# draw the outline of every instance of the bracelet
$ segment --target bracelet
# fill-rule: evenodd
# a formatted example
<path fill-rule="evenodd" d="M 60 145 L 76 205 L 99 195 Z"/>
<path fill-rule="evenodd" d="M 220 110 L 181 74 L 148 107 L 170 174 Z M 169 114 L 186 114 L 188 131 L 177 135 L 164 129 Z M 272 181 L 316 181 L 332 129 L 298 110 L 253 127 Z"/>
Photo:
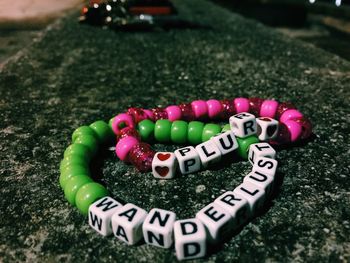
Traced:
<path fill-rule="evenodd" d="M 124 205 L 110 197 L 106 188 L 90 179 L 89 163 L 97 151 L 99 144 L 105 144 L 113 141 L 114 135 L 110 125 L 102 121 L 98 121 L 88 126 L 82 126 L 75 130 L 72 136 L 73 144 L 68 147 L 64 153 L 64 157 L 60 165 L 60 184 L 69 203 L 76 206 L 84 215 L 89 215 L 89 225 L 101 234 L 106 236 L 113 233 L 119 239 L 129 244 L 134 244 L 143 238 L 147 243 L 161 247 L 169 248 L 175 240 L 176 255 L 179 260 L 202 257 L 206 254 L 206 243 L 214 244 L 227 238 L 249 221 L 269 199 L 274 188 L 274 180 L 277 168 L 276 153 L 267 142 L 260 142 L 255 135 L 248 135 L 241 139 L 245 147 L 242 152 L 246 155 L 248 150 L 249 161 L 253 166 L 252 172 L 245 176 L 243 183 L 231 191 L 226 192 L 198 212 L 194 219 L 176 220 L 176 213 L 156 208 L 152 209 L 149 213 L 133 204 L 129 203 Z M 140 142 L 140 133 L 135 128 L 135 124 L 147 119 L 160 120 L 165 117 L 164 110 L 158 108 L 152 111 L 144 110 L 136 110 L 143 113 L 148 112 L 147 118 L 137 118 L 131 114 L 124 115 L 122 122 L 127 125 L 117 132 L 118 140 L 116 151 L 119 145 L 130 147 L 123 159 L 129 161 L 138 167 L 147 168 L 152 167 L 153 158 L 156 154 L 146 142 Z M 292 142 L 307 138 L 311 133 L 311 123 L 295 110 L 283 120 L 284 113 L 280 114 L 279 128 L 284 124 L 291 135 L 293 125 L 299 127 L 300 133 L 297 138 L 293 137 Z M 203 111 L 199 107 L 192 116 L 186 105 L 187 112 L 181 116 L 203 119 Z M 240 124 L 246 123 L 248 117 L 255 119 L 247 113 L 240 112 L 244 120 Z M 222 134 L 216 136 L 223 136 L 231 132 L 226 125 Z M 166 158 L 168 153 L 157 153 L 157 158 Z M 126 139 L 136 142 L 132 147 L 125 143 Z M 215 114 L 210 116 L 224 116 L 225 110 Z M 127 112 L 136 112 L 135 107 Z M 114 124 L 119 114 L 110 123 Z M 265 118 L 273 118 L 269 116 L 261 116 Z M 117 127 L 121 128 L 119 120 Z M 231 127 L 234 126 L 230 118 Z"/>

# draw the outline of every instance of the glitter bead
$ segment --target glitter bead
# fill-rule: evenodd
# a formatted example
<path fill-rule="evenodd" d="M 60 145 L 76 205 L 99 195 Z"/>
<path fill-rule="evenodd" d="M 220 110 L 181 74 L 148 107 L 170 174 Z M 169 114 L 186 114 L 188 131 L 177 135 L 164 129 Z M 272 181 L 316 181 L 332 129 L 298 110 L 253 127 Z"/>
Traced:
<path fill-rule="evenodd" d="M 140 140 L 140 136 L 137 130 L 133 128 L 129 127 L 127 127 L 123 128 L 120 132 L 120 133 L 117 137 L 117 142 L 121 139 L 126 137 L 129 136 L 135 137 L 136 139 Z"/>
<path fill-rule="evenodd" d="M 227 120 L 232 116 L 236 114 L 236 112 L 235 105 L 233 100 L 232 100 L 225 99 L 220 101 L 222 105 L 222 113 L 220 114 L 220 118 L 223 120 Z"/>
<path fill-rule="evenodd" d="M 303 139 L 303 140 L 309 138 L 312 133 L 312 125 L 310 121 L 305 117 L 301 117 L 303 118 L 297 119 L 294 121 L 300 124 L 302 128 L 302 132 L 300 138 Z"/>
<path fill-rule="evenodd" d="M 284 112 L 290 109 L 294 109 L 296 108 L 292 103 L 288 102 L 282 102 L 284 103 L 280 103 L 277 108 L 275 119 L 277 119 L 278 120 Z"/>
<path fill-rule="evenodd" d="M 254 114 L 257 118 L 259 116 L 262 103 L 263 103 L 264 99 L 258 98 L 249 98 L 250 109 L 250 113 Z"/>
<path fill-rule="evenodd" d="M 156 108 L 152 109 L 152 110 L 154 118 L 154 122 L 155 121 L 162 119 L 168 119 L 168 115 L 165 109 L 163 108 Z"/>
<path fill-rule="evenodd" d="M 131 164 L 135 166 L 140 172 L 146 172 L 151 170 L 152 168 L 152 164 L 153 158 L 155 154 L 155 151 L 153 151 L 150 145 L 146 143 L 138 143 L 132 147 L 129 153 L 128 158 Z"/>
<path fill-rule="evenodd" d="M 180 104 L 179 107 L 181 109 L 182 119 L 186 121 L 191 121 L 195 120 L 195 116 L 193 111 L 192 108 L 191 103 L 186 104 L 184 103 L 185 104 Z"/>
<path fill-rule="evenodd" d="M 136 124 L 143 120 L 147 119 L 148 117 L 146 113 L 143 109 L 139 108 L 133 108 L 133 107 L 128 109 L 127 114 L 129 114 L 133 119 L 135 124 Z"/>

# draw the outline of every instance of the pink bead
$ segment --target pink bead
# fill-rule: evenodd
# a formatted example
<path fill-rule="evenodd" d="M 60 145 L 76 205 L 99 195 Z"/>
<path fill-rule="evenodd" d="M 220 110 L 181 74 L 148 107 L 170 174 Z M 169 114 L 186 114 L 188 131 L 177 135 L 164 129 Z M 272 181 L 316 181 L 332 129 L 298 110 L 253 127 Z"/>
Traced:
<path fill-rule="evenodd" d="M 274 118 L 276 114 L 278 106 L 279 103 L 277 101 L 273 100 L 264 100 L 261 106 L 260 110 L 260 114 L 258 114 L 262 117 L 265 117 Z"/>
<path fill-rule="evenodd" d="M 119 141 L 116 145 L 116 154 L 120 160 L 121 159 L 122 161 L 126 161 L 126 159 L 128 155 L 129 152 L 134 145 L 138 144 L 139 141 L 134 137 L 132 136 L 128 136 L 119 140 Z"/>
<path fill-rule="evenodd" d="M 208 111 L 208 115 L 210 119 L 213 119 L 219 116 L 219 115 L 222 111 L 222 109 L 223 109 L 221 104 L 220 101 L 213 99 L 206 101 Z"/>
<path fill-rule="evenodd" d="M 165 109 L 168 115 L 168 120 L 172 122 L 178 120 L 180 120 L 182 115 L 181 112 L 181 111 L 180 107 L 179 107 L 175 105 L 171 105 L 173 106 L 169 106 Z"/>
<path fill-rule="evenodd" d="M 154 120 L 154 116 L 152 110 L 144 109 L 145 114 L 146 114 L 148 119 L 153 121 Z"/>
<path fill-rule="evenodd" d="M 235 100 L 234 98 L 234 102 L 235 108 L 237 113 L 245 112 L 249 112 L 250 104 L 249 105 L 249 100 L 246 98 L 236 98 Z"/>
<path fill-rule="evenodd" d="M 203 119 L 203 118 L 207 117 L 208 113 L 208 108 L 206 102 L 207 101 L 201 100 L 196 100 L 191 103 L 192 108 L 196 118 L 199 119 Z"/>
<path fill-rule="evenodd" d="M 139 108 L 129 108 L 127 112 L 130 116 L 132 116 L 133 119 L 135 124 L 139 123 L 140 122 L 145 119 L 147 119 L 147 115 L 144 111 L 143 109 Z"/>
<path fill-rule="evenodd" d="M 288 120 L 292 120 L 299 119 L 303 117 L 302 112 L 301 114 L 298 110 L 292 109 L 285 111 L 281 116 L 279 121 L 283 123 L 287 121 Z"/>
<path fill-rule="evenodd" d="M 114 118 L 112 125 L 112 128 L 115 134 L 118 135 L 120 134 L 120 130 L 125 127 L 120 127 L 121 124 L 125 124 L 126 126 L 127 127 L 134 128 L 135 126 L 132 116 L 128 115 L 130 114 L 123 113 L 118 115 Z"/>
<path fill-rule="evenodd" d="M 300 124 L 295 121 L 291 120 L 286 120 L 284 123 L 287 127 L 290 133 L 291 137 L 291 142 L 294 142 L 299 139 L 302 133 L 302 126 Z"/>

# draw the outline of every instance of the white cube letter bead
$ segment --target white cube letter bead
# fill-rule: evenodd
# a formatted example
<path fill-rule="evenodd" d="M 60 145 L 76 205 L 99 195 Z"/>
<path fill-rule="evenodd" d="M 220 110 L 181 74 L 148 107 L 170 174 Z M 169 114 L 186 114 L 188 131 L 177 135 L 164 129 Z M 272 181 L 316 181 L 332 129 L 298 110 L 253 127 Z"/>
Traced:
<path fill-rule="evenodd" d="M 278 163 L 276 160 L 264 157 L 261 157 L 257 158 L 253 166 L 252 172 L 253 171 L 258 171 L 263 174 L 268 175 L 274 178 L 275 176 L 278 164 Z"/>
<path fill-rule="evenodd" d="M 276 152 L 270 144 L 266 143 L 262 142 L 264 143 L 259 143 L 251 144 L 249 148 L 248 159 L 253 166 L 254 164 L 256 159 L 260 157 L 264 157 L 274 159 L 276 159 Z"/>
<path fill-rule="evenodd" d="M 175 222 L 174 227 L 174 231 L 175 245 L 176 255 L 178 260 L 191 259 L 204 257 L 206 253 L 206 233 L 205 228 L 201 221 L 197 219 L 185 219 L 183 220 L 179 220 Z"/>
<path fill-rule="evenodd" d="M 112 234 L 112 230 L 111 221 L 112 215 L 122 207 L 123 205 L 117 201 L 110 197 L 103 197 L 92 204 L 90 205 L 89 210 L 88 216 L 89 218 L 89 225 L 103 236 L 108 236 L 108 235 Z"/>
<path fill-rule="evenodd" d="M 142 234 L 142 225 L 147 215 L 147 212 L 141 208 L 133 204 L 129 203 L 125 205 L 112 216 L 112 227 L 114 235 L 119 239 L 125 242 L 130 245 L 135 244 L 142 239 L 143 235 Z"/>
<path fill-rule="evenodd" d="M 197 211 L 196 218 L 198 219 L 203 223 L 206 229 L 207 233 L 207 238 L 210 243 L 217 243 L 221 240 L 225 240 L 232 233 L 233 225 L 233 220 L 228 211 L 227 211 L 217 204 L 215 203 L 211 203 L 205 207 L 198 212 Z"/>
<path fill-rule="evenodd" d="M 279 124 L 277 120 L 267 117 L 260 117 L 256 119 L 257 125 L 257 135 L 259 139 L 259 140 L 264 141 L 271 139 L 275 139 L 277 137 L 278 131 L 278 124 Z"/>
<path fill-rule="evenodd" d="M 228 191 L 223 194 L 214 200 L 214 203 L 217 204 L 223 208 L 230 213 L 230 214 L 233 219 L 233 229 L 236 229 L 240 227 L 247 222 L 251 216 L 248 201 L 240 195 L 232 191 Z"/>
<path fill-rule="evenodd" d="M 176 218 L 176 214 L 173 212 L 156 208 L 153 208 L 149 213 L 146 218 L 143 224 L 143 234 L 145 242 L 152 245 L 165 248 L 169 248 L 173 242 L 173 228 Z"/>
<path fill-rule="evenodd" d="M 272 176 L 263 174 L 258 171 L 253 171 L 246 176 L 245 175 L 243 182 L 249 182 L 265 190 L 266 197 L 265 199 L 270 196 L 271 193 L 273 188 L 273 183 L 274 179 Z"/>
<path fill-rule="evenodd" d="M 256 119 L 254 115 L 249 113 L 243 112 L 230 117 L 229 120 L 231 129 L 235 135 L 236 136 L 242 138 L 244 138 L 253 134 L 256 134 L 257 130 L 257 128 Z"/>
<path fill-rule="evenodd" d="M 211 139 L 218 147 L 222 155 L 228 154 L 228 153 L 232 152 L 239 147 L 238 144 L 238 143 L 234 134 L 232 131 L 227 131 L 223 133 L 222 133 L 211 138 Z"/>
<path fill-rule="evenodd" d="M 153 175 L 155 178 L 166 179 L 170 179 L 174 177 L 176 172 L 177 164 L 177 160 L 174 153 L 170 152 L 157 152 L 154 157 L 152 163 L 152 171 Z"/>
<path fill-rule="evenodd" d="M 179 167 L 182 174 L 187 174 L 195 172 L 199 170 L 200 170 L 201 164 L 200 160 L 199 155 L 193 146 L 189 146 L 177 150 L 174 152 L 179 164 Z"/>
<path fill-rule="evenodd" d="M 202 166 L 205 168 L 210 164 L 213 163 L 218 162 L 221 158 L 221 153 L 219 149 L 216 145 L 212 140 L 209 140 L 196 146 L 195 149 L 197 152 L 200 158 Z"/>
<path fill-rule="evenodd" d="M 235 188 L 233 192 L 238 194 L 247 200 L 249 205 L 250 211 L 252 216 L 254 216 L 257 211 L 263 206 L 265 199 L 265 191 L 261 188 L 249 182 L 243 182 L 242 184 Z"/>

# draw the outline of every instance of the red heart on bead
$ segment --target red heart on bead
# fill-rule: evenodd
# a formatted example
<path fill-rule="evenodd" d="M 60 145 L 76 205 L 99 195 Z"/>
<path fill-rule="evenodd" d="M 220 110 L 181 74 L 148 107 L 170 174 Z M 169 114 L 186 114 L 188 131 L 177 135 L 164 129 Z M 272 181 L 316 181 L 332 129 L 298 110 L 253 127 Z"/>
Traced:
<path fill-rule="evenodd" d="M 167 167 L 156 166 L 155 169 L 158 174 L 162 177 L 164 177 L 168 174 L 169 170 L 169 168 Z"/>
<path fill-rule="evenodd" d="M 259 120 L 266 121 L 267 122 L 271 122 L 271 119 L 266 117 L 263 117 L 259 118 Z"/>
<path fill-rule="evenodd" d="M 267 129 L 267 135 L 270 137 L 276 132 L 277 128 L 277 126 L 269 126 Z"/>
<path fill-rule="evenodd" d="M 171 155 L 168 153 L 169 154 L 165 154 L 159 153 L 157 156 L 158 159 L 162 161 L 164 161 L 170 158 Z"/>

